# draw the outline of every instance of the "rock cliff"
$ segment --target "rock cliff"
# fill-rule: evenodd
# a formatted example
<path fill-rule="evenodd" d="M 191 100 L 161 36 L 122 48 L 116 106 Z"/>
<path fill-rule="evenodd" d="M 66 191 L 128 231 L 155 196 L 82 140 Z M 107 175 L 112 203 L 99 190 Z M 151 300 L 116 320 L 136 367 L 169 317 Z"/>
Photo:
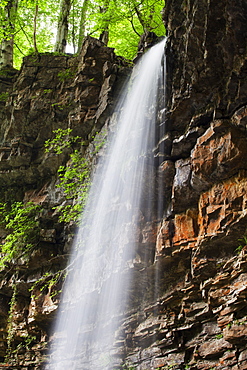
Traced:
<path fill-rule="evenodd" d="M 60 221 L 57 206 L 72 203 L 66 197 L 61 187 L 57 188 L 58 181 L 58 170 L 62 164 L 72 166 L 69 162 L 71 152 L 76 149 L 69 145 L 63 146 L 64 137 L 60 140 L 61 150 L 45 149 L 45 141 L 54 139 L 54 132 L 64 132 L 69 128 L 69 136 L 76 141 L 80 139 L 76 148 L 82 155 L 87 150 L 87 157 L 94 161 L 95 144 L 91 143 L 104 124 L 106 125 L 114 104 L 113 96 L 118 96 L 122 84 L 129 74 L 130 68 L 128 63 L 115 55 L 113 49 L 105 47 L 97 40 L 89 37 L 84 40 L 81 53 L 77 56 L 48 54 L 35 54 L 25 58 L 20 72 L 14 71 L 2 71 L 0 76 L 2 90 L 0 134 L 1 138 L 0 183 L 1 204 L 27 204 L 31 202 L 40 206 L 40 211 L 32 215 L 37 221 L 38 235 L 30 250 L 21 249 L 14 259 L 8 259 L 0 271 L 1 323 L 0 358 L 3 363 L 2 367 L 14 369 L 41 368 L 44 354 L 46 349 L 49 331 L 58 304 L 63 278 L 63 271 L 67 264 L 70 248 L 77 227 L 74 221 L 66 223 Z M 7 233 L 1 215 L 1 227 L 0 232 L 1 242 L 4 244 Z M 15 241 L 16 246 L 22 238 L 20 233 Z M 18 225 L 22 233 L 25 225 Z M 12 224 L 11 232 L 17 227 Z M 9 212 L 6 217 L 11 217 Z"/>
<path fill-rule="evenodd" d="M 247 166 L 246 162 L 247 140 L 246 130 L 247 126 L 247 6 L 245 1 L 211 0 L 167 0 L 163 15 L 168 37 L 166 50 L 167 78 L 166 101 L 162 98 L 159 104 L 158 122 L 162 135 L 155 149 L 155 170 L 161 190 L 157 199 L 162 212 L 143 224 L 140 232 L 139 261 L 136 266 L 131 305 L 127 316 L 120 329 L 118 346 L 128 368 L 144 369 L 247 369 L 247 262 L 246 230 L 247 226 Z M 69 158 L 70 148 L 59 154 L 44 151 L 44 142 L 52 138 L 53 130 L 72 128 L 71 136 L 81 136 L 89 151 L 95 135 L 107 123 L 110 112 L 123 80 L 129 71 L 129 66 L 110 49 L 105 47 L 97 40 L 87 38 L 78 57 L 43 54 L 26 57 L 20 72 L 0 76 L 5 99 L 1 102 L 1 145 L 0 180 L 2 201 L 32 201 L 42 206 L 39 215 L 40 234 L 38 243 L 28 256 L 22 257 L 1 271 L 0 301 L 1 323 L 0 355 L 3 360 L 7 350 L 12 350 L 7 362 L 0 367 L 12 369 L 40 369 L 44 367 L 47 342 L 51 332 L 51 325 L 59 300 L 59 292 L 63 283 L 62 274 L 66 264 L 76 226 L 72 223 L 61 223 L 53 207 L 67 201 L 57 186 L 57 170 L 61 164 L 66 165 Z M 6 231 L 0 229 L 1 239 L 6 238 Z M 137 295 L 138 290 L 143 292 L 144 301 Z"/>

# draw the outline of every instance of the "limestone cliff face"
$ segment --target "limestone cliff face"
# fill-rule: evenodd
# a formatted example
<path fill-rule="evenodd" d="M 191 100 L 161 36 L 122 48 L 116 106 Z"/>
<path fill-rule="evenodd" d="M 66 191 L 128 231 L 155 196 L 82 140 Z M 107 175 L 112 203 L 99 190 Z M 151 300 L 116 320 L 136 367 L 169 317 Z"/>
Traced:
<path fill-rule="evenodd" d="M 139 259 L 136 265 L 131 305 L 121 329 L 118 344 L 125 362 L 137 369 L 247 369 L 246 339 L 247 335 L 247 247 L 244 239 L 247 227 L 247 166 L 246 162 L 247 142 L 247 6 L 245 1 L 211 0 L 167 0 L 164 15 L 167 32 L 167 84 L 166 107 L 160 100 L 159 123 L 164 133 L 155 151 L 157 177 L 162 186 L 160 201 L 163 216 L 144 223 L 140 232 Z M 17 369 L 41 369 L 52 320 L 58 303 L 62 280 L 47 285 L 45 273 L 54 274 L 65 267 L 75 226 L 60 224 L 52 207 L 64 201 L 63 196 L 55 187 L 58 166 L 68 160 L 68 151 L 58 155 L 44 152 L 43 142 L 50 138 L 54 129 L 72 127 L 74 135 L 79 135 L 89 143 L 93 135 L 106 123 L 112 104 L 112 97 L 117 95 L 123 76 L 128 70 L 109 48 L 103 47 L 101 43 L 90 38 L 85 41 L 80 57 L 42 55 L 27 57 L 19 74 L 15 78 L 12 90 L 11 77 L 5 78 L 4 91 L 9 90 L 9 97 L 5 104 L 1 102 L 1 152 L 0 171 L 1 199 L 32 200 L 42 205 L 40 244 L 27 260 L 19 261 L 18 269 L 12 266 L 1 272 L 0 304 L 1 316 L 0 355 L 4 356 L 7 346 L 9 308 L 14 284 L 17 288 L 14 309 L 12 347 L 17 350 L 4 368 Z M 144 292 L 144 301 L 138 296 L 138 290 Z M 236 250 L 241 243 L 241 252 Z"/>

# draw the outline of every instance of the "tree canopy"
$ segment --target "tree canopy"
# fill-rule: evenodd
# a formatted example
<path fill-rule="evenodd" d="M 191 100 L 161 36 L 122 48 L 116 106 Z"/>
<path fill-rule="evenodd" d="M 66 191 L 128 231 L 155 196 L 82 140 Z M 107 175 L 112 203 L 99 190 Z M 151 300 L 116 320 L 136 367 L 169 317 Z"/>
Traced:
<path fill-rule="evenodd" d="M 22 57 L 33 52 L 78 52 L 84 36 L 89 35 L 100 39 L 107 45 L 115 48 L 116 53 L 130 59 L 135 56 L 140 36 L 144 33 L 152 31 L 158 36 L 164 35 L 165 31 L 162 21 L 161 12 L 164 5 L 164 0 L 66 0 L 0 0 L 0 20 L 2 26 L 0 30 L 0 67 L 13 65 L 18 69 L 22 61 Z"/>

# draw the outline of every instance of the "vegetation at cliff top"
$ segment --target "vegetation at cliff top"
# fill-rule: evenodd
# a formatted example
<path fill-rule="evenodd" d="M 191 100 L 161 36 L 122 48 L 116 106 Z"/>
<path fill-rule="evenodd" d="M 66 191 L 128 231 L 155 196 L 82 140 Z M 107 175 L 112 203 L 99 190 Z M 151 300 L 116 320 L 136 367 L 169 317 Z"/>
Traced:
<path fill-rule="evenodd" d="M 164 6 L 164 0 L 62 0 L 58 1 L 46 0 L 0 0 L 0 20 L 1 24 L 0 33 L 0 67 L 11 67 L 14 62 L 14 67 L 20 67 L 22 57 L 33 52 L 67 52 L 66 45 L 70 45 L 70 50 L 73 54 L 79 51 L 84 37 L 88 35 L 98 38 L 107 45 L 116 49 L 116 53 L 130 59 L 134 57 L 140 37 L 143 33 L 154 32 L 159 36 L 164 35 L 164 27 L 161 13 Z"/>

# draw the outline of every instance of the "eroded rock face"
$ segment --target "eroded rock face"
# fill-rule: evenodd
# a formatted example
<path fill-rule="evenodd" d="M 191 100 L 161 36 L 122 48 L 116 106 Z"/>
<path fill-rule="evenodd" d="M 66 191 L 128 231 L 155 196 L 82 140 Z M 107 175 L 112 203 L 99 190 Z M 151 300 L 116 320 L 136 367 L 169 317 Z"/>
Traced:
<path fill-rule="evenodd" d="M 246 241 L 246 191 L 247 174 L 246 169 L 246 113 L 247 99 L 245 86 L 247 82 L 246 60 L 247 18 L 246 5 L 241 2 L 217 1 L 185 2 L 172 0 L 166 2 L 164 17 L 168 33 L 167 49 L 168 81 L 167 113 L 163 118 L 167 124 L 163 144 L 169 139 L 170 153 L 166 149 L 163 153 L 165 161 L 160 166 L 168 178 L 166 183 L 171 185 L 169 199 L 157 233 L 155 261 L 153 267 L 159 277 L 156 283 L 159 287 L 159 300 L 153 300 L 149 307 L 145 307 L 143 317 L 132 316 L 132 337 L 134 342 L 130 348 L 129 362 L 141 369 L 171 368 L 178 369 L 243 369 L 247 367 L 245 354 L 246 338 L 246 263 L 245 259 Z"/>
<path fill-rule="evenodd" d="M 67 263 L 72 242 L 76 229 L 75 223 L 71 222 L 66 225 L 58 221 L 58 213 L 52 208 L 65 201 L 62 191 L 56 187 L 58 169 L 61 164 L 66 165 L 70 152 L 69 148 L 60 154 L 45 151 L 44 142 L 54 137 L 53 130 L 72 128 L 72 136 L 79 136 L 83 141 L 84 146 L 90 145 L 91 138 L 106 124 L 114 102 L 113 95 L 118 93 L 124 79 L 129 73 L 128 63 L 115 55 L 113 49 L 106 47 L 98 40 L 89 37 L 84 40 L 81 54 L 77 56 L 55 55 L 48 53 L 32 55 L 25 58 L 20 72 L 5 78 L 6 84 L 1 87 L 7 91 L 5 102 L 1 102 L 0 155 L 0 197 L 2 202 L 31 201 L 42 206 L 38 216 L 40 229 L 38 245 L 30 251 L 30 255 L 19 259 L 15 264 L 9 263 L 0 273 L 0 310 L 1 314 L 0 343 L 0 362 L 4 361 L 7 352 L 10 351 L 10 358 L 5 360 L 4 368 L 41 369 L 43 361 L 42 357 L 47 346 L 48 336 L 59 302 L 60 294 L 64 280 L 64 269 Z M 7 231 L 0 229 L 1 241 L 6 237 Z"/>
<path fill-rule="evenodd" d="M 113 86 L 117 79 L 121 78 L 121 62 L 115 55 L 112 48 L 104 48 L 101 42 L 88 37 L 84 42 L 81 54 L 77 57 L 66 56 L 55 56 L 51 54 L 32 55 L 24 58 L 24 62 L 4 109 L 4 118 L 0 128 L 1 151 L 1 159 L 0 164 L 2 189 L 10 186 L 35 188 L 40 186 L 45 178 L 49 180 L 52 175 L 56 174 L 57 169 L 64 159 L 64 155 L 55 157 L 44 153 L 44 142 L 53 136 L 53 131 L 59 128 L 63 129 L 72 128 L 74 136 L 79 135 L 86 140 L 91 132 L 100 130 L 110 110 L 112 102 Z"/>
<path fill-rule="evenodd" d="M 240 107 L 246 103 L 246 80 L 241 78 L 246 74 L 246 61 L 245 57 L 246 49 L 246 4 L 241 1 L 234 2 L 201 1 L 199 5 L 193 1 L 186 2 L 173 0 L 166 3 L 166 9 L 164 13 L 164 17 L 168 33 L 168 65 L 170 70 L 169 85 L 171 99 L 168 104 L 171 109 L 170 118 L 172 122 L 171 126 L 172 130 L 183 131 L 190 127 L 206 125 L 214 118 L 219 118 L 231 115 Z"/>

